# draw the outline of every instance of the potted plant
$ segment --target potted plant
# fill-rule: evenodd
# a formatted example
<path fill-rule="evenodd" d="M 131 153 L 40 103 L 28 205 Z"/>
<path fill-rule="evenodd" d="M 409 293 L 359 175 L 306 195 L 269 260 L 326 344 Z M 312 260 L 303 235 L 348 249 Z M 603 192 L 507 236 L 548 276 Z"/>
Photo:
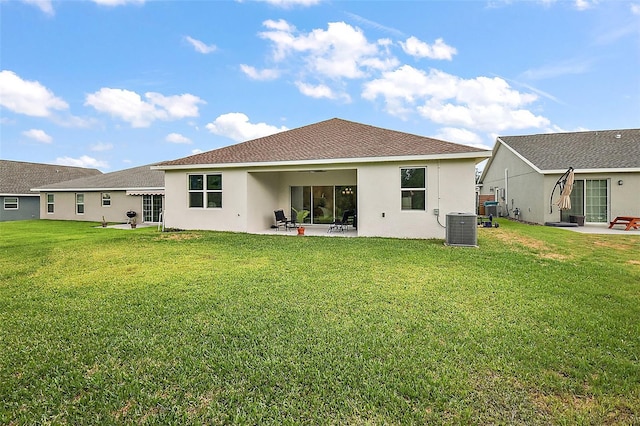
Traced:
<path fill-rule="evenodd" d="M 303 225 L 306 218 L 310 213 L 310 211 L 304 209 L 299 211 L 294 208 L 291 209 L 296 212 L 296 222 L 299 224 L 297 228 L 298 232 L 298 235 L 304 235 L 305 228 L 301 225 Z"/>

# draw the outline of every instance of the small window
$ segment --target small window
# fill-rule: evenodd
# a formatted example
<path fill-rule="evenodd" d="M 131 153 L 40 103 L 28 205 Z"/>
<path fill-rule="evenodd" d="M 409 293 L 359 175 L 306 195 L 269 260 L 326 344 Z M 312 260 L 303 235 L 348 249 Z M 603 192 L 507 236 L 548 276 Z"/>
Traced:
<path fill-rule="evenodd" d="M 207 175 L 207 208 L 218 208 L 222 207 L 222 180 L 221 175 Z"/>
<path fill-rule="evenodd" d="M 102 193 L 102 206 L 105 207 L 110 207 L 111 205 L 111 198 L 109 193 Z"/>
<path fill-rule="evenodd" d="M 418 168 L 401 168 L 401 210 L 426 210 L 426 167 L 420 167 Z"/>
<path fill-rule="evenodd" d="M 47 213 L 50 214 L 54 213 L 54 194 L 47 194 Z"/>
<path fill-rule="evenodd" d="M 19 207 L 19 202 L 17 197 L 5 197 L 4 200 L 4 209 L 7 210 L 17 210 Z"/>
<path fill-rule="evenodd" d="M 76 214 L 80 215 L 84 214 L 85 210 L 84 199 L 84 194 L 80 193 L 76 193 Z"/>
<path fill-rule="evenodd" d="M 188 175 L 189 208 L 204 208 L 206 199 L 206 208 L 222 208 L 222 178 L 221 174 L 214 174 L 210 175 Z"/>

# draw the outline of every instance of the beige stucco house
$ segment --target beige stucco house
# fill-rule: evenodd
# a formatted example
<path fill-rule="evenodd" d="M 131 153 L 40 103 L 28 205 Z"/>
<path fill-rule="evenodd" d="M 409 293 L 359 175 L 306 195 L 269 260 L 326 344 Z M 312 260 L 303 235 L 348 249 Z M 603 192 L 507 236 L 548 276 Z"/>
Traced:
<path fill-rule="evenodd" d="M 138 223 L 145 222 L 155 223 L 161 221 L 160 214 L 163 208 L 164 188 L 164 175 L 162 171 L 152 170 L 148 165 L 63 182 L 31 189 L 40 192 L 40 219 L 91 221 L 101 222 L 103 218 L 108 222 L 125 222 L 129 220 L 126 213 L 132 211 L 136 212 L 136 219 Z"/>
<path fill-rule="evenodd" d="M 498 137 L 492 155 L 484 169 L 479 181 L 481 195 L 494 195 L 498 205 L 498 215 L 516 217 L 524 221 L 542 224 L 550 222 L 569 222 L 571 217 L 584 217 L 585 223 L 606 223 L 618 216 L 640 216 L 640 129 L 628 129 Z M 561 193 L 556 185 L 560 178 L 571 166 L 574 170 L 575 181 L 571 195 L 571 210 L 560 211 L 556 203 Z"/>
<path fill-rule="evenodd" d="M 244 232 L 262 232 L 274 225 L 274 210 L 282 209 L 290 216 L 293 209 L 310 211 L 305 223 L 309 226 L 325 226 L 341 216 L 345 209 L 356 210 L 358 235 L 409 238 L 444 238 L 445 215 L 450 212 L 473 212 L 475 208 L 475 165 L 490 156 L 490 151 L 348 121 L 336 118 L 314 124 L 180 159 L 164 162 L 151 168 L 165 172 L 165 226 L 170 228 L 214 230 Z"/>

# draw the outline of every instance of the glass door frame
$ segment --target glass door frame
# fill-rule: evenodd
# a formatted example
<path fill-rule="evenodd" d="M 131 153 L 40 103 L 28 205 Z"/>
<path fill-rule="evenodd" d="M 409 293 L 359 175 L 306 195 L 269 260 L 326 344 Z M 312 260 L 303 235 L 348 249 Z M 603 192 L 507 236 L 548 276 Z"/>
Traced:
<path fill-rule="evenodd" d="M 143 221 L 149 223 L 156 223 L 160 222 L 161 213 L 163 209 L 164 201 L 164 196 L 156 194 L 144 194 L 142 202 L 142 213 Z M 146 201 L 150 199 L 150 203 Z"/>
<path fill-rule="evenodd" d="M 304 224 L 329 224 L 334 223 L 336 219 L 342 219 L 344 210 L 352 210 L 357 213 L 357 185 L 337 184 L 339 185 L 310 185 L 290 186 L 290 206 L 292 214 L 294 208 L 299 212 L 302 208 L 311 212 L 305 220 Z M 329 205 L 330 215 L 325 211 Z"/>

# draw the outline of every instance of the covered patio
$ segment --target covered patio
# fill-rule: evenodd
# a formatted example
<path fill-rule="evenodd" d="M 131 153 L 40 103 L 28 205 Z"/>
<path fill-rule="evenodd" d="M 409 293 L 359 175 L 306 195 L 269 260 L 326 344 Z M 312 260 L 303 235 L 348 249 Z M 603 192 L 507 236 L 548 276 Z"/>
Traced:
<path fill-rule="evenodd" d="M 253 232 L 254 234 L 265 235 L 278 235 L 300 237 L 300 238 L 308 236 L 319 237 L 317 236 L 326 237 L 357 237 L 358 233 L 357 229 L 351 226 L 344 230 L 330 230 L 330 225 L 305 225 L 304 235 L 298 235 L 297 229 L 293 228 L 288 230 L 280 229 L 274 229 L 272 228 L 266 229 L 260 232 Z"/>

